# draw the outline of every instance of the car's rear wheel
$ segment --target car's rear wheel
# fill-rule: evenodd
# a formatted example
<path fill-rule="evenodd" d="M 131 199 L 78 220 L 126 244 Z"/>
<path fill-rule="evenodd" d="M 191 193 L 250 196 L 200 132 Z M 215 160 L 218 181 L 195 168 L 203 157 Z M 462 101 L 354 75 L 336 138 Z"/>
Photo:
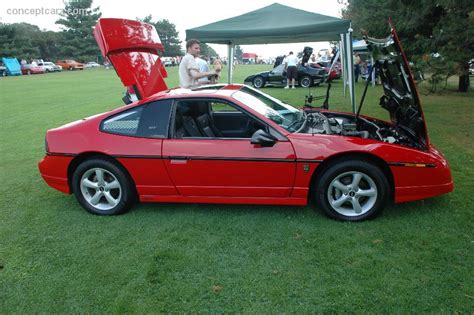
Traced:
<path fill-rule="evenodd" d="M 257 88 L 263 88 L 265 84 L 265 79 L 261 76 L 256 76 L 253 80 L 252 82 L 254 87 Z"/>
<path fill-rule="evenodd" d="M 379 168 L 365 161 L 359 160 L 345 160 L 331 165 L 319 175 L 316 184 L 316 205 L 323 210 L 328 217 L 346 221 L 359 221 L 375 217 L 383 208 L 389 194 L 389 186 L 387 178 Z"/>
<path fill-rule="evenodd" d="M 74 193 L 78 201 L 88 212 L 99 215 L 114 215 L 123 213 L 129 210 L 133 203 L 133 193 L 132 184 L 128 177 L 122 168 L 109 161 L 101 159 L 91 159 L 84 162 L 77 167 L 73 175 L 72 182 Z"/>
<path fill-rule="evenodd" d="M 73 69 L 74 68 L 70 66 L 68 69 L 68 70 L 72 71 Z"/>
<path fill-rule="evenodd" d="M 31 75 L 32 74 L 31 70 L 28 70 L 27 73 L 27 75 Z"/>
<path fill-rule="evenodd" d="M 300 83 L 299 81 L 301 87 L 309 87 L 313 85 L 313 81 L 311 77 L 309 76 L 304 76 L 300 79 Z"/>

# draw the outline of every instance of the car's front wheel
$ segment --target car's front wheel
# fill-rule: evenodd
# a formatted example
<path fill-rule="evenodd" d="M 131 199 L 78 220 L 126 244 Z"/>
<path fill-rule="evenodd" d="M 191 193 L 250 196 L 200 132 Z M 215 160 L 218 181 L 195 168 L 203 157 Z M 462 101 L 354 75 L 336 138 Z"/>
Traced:
<path fill-rule="evenodd" d="M 99 215 L 114 215 L 123 213 L 129 210 L 133 203 L 134 198 L 132 184 L 128 177 L 122 168 L 109 161 L 101 159 L 91 159 L 84 162 L 77 167 L 73 175 L 72 182 L 74 193 L 78 201 L 88 212 Z"/>
<path fill-rule="evenodd" d="M 382 210 L 389 195 L 389 186 L 387 178 L 379 168 L 363 160 L 345 160 L 331 165 L 320 175 L 316 184 L 316 205 L 323 210 L 328 217 L 346 221 L 360 221 L 374 217 Z"/>
<path fill-rule="evenodd" d="M 254 87 L 257 88 L 263 88 L 265 84 L 265 79 L 261 76 L 256 76 L 253 80 L 252 82 Z"/>
<path fill-rule="evenodd" d="M 303 76 L 300 80 L 300 86 L 303 87 L 309 87 L 313 85 L 313 81 L 311 77 L 309 76 Z"/>

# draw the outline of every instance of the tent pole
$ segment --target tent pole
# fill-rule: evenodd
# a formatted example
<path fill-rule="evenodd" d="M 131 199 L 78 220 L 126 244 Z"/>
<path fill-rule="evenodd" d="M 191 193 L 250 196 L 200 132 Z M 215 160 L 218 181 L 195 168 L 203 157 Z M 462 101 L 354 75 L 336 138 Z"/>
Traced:
<path fill-rule="evenodd" d="M 233 43 L 229 43 L 228 46 L 228 57 L 227 61 L 228 67 L 228 78 L 227 83 L 230 84 L 231 84 L 233 75 L 233 68 L 234 50 L 234 45 Z"/>
<path fill-rule="evenodd" d="M 346 97 L 347 74 L 347 64 L 345 50 L 345 45 L 344 34 L 340 34 L 340 44 L 339 42 L 340 49 L 342 77 L 343 87 L 343 96 Z"/>
<path fill-rule="evenodd" d="M 375 72 L 375 68 L 372 72 L 371 70 L 371 77 L 372 83 L 372 87 L 375 87 L 375 77 L 376 73 Z M 375 67 L 374 59 L 372 53 L 371 55 L 371 63 L 372 67 Z"/>
<path fill-rule="evenodd" d="M 349 28 L 348 33 L 345 34 L 346 44 L 346 53 L 347 63 L 348 73 L 349 85 L 349 89 L 351 100 L 352 110 L 354 114 L 356 112 L 355 95 L 355 86 L 354 69 L 353 62 L 352 33 L 352 28 Z"/>

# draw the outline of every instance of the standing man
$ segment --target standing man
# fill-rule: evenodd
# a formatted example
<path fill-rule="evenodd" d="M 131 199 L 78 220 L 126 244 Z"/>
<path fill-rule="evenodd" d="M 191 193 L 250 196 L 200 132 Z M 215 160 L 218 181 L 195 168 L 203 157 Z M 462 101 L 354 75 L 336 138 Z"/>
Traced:
<path fill-rule="evenodd" d="M 361 59 L 359 54 L 357 53 L 355 53 L 353 60 L 354 66 L 354 71 L 355 81 L 357 84 L 359 76 L 361 72 Z"/>
<path fill-rule="evenodd" d="M 295 89 L 295 80 L 297 75 L 297 71 L 298 57 L 294 56 L 292 51 L 290 51 L 288 56 L 284 59 L 285 67 L 286 72 L 287 70 L 287 84 L 285 88 L 286 89 L 290 88 L 289 87 L 290 81 L 291 79 L 292 89 Z"/>
<path fill-rule="evenodd" d="M 197 57 L 200 55 L 200 42 L 195 39 L 191 39 L 187 41 L 186 46 L 187 53 L 182 59 L 179 66 L 179 75 L 180 87 L 185 88 L 190 88 L 198 85 L 198 79 L 210 76 L 216 76 L 216 71 L 200 72 L 199 67 L 195 59 Z"/>

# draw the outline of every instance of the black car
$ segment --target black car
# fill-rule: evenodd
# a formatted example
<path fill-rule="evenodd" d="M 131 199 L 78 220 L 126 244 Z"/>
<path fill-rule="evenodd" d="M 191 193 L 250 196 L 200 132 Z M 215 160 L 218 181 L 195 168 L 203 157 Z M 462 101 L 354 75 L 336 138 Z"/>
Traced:
<path fill-rule="evenodd" d="M 282 86 L 286 86 L 287 82 L 287 76 L 284 64 L 279 64 L 273 68 L 273 70 L 251 75 L 247 77 L 244 81 L 245 85 L 250 83 L 256 88 L 261 88 L 267 85 Z M 320 68 L 315 68 L 308 66 L 304 66 L 300 64 L 297 67 L 297 75 L 296 82 L 302 87 L 309 87 L 314 85 L 318 85 L 325 80 L 327 75 L 324 69 Z"/>

